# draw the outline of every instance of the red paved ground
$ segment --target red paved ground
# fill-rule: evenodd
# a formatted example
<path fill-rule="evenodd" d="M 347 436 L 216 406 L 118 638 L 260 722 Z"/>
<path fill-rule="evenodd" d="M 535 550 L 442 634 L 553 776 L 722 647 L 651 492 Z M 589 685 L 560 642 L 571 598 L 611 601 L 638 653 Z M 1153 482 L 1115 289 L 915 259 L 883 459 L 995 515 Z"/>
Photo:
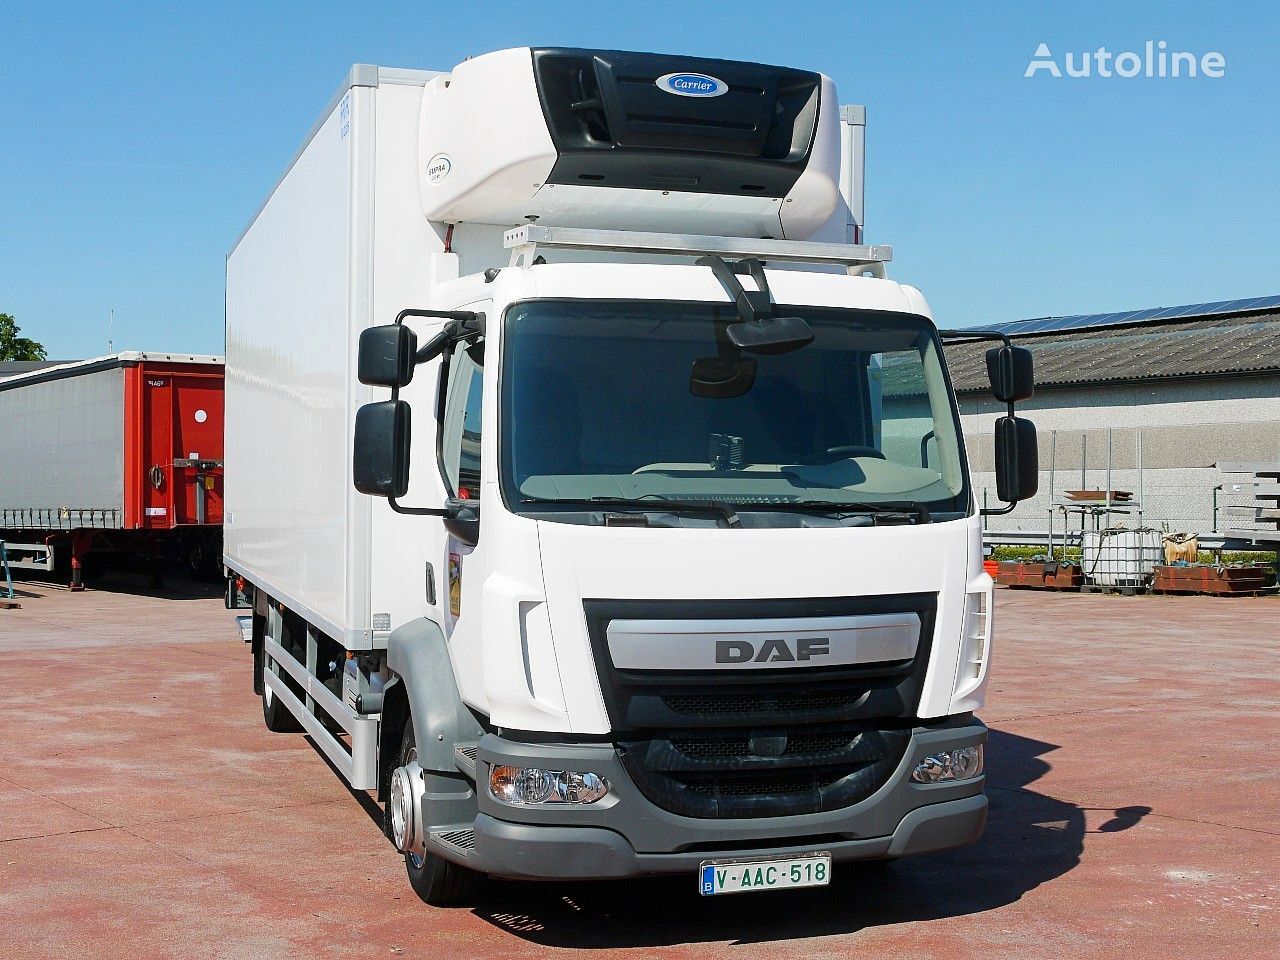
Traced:
<path fill-rule="evenodd" d="M 690 879 L 590 887 L 492 884 L 471 907 L 440 911 L 418 903 L 403 880 L 401 863 L 371 817 L 301 737 L 267 733 L 250 686 L 248 657 L 217 597 L 150 597 L 120 580 L 114 591 L 79 594 L 27 585 L 22 609 L 0 615 L 0 958 L 523 957 L 582 951 L 681 957 L 1065 958 L 1280 957 L 1280 763 L 1280 653 L 1280 599 L 1087 597 L 999 591 L 999 657 L 988 710 L 991 819 L 986 836 L 973 848 L 900 863 L 880 871 L 840 868 L 830 889 L 701 901 Z"/>

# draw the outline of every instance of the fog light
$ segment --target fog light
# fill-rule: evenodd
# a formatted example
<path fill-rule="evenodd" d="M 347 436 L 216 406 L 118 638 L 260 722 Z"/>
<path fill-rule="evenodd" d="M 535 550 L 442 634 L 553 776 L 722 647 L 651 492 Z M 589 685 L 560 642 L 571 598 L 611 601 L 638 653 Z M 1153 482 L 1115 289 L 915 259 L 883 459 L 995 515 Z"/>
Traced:
<path fill-rule="evenodd" d="M 916 767 L 911 776 L 912 781 L 926 784 L 975 778 L 983 772 L 983 746 L 979 744 L 931 754 L 924 758 Z"/>
<path fill-rule="evenodd" d="M 608 783 L 594 773 L 496 765 L 490 770 L 490 790 L 493 797 L 503 802 L 515 805 L 559 804 L 592 804 L 608 793 Z"/>

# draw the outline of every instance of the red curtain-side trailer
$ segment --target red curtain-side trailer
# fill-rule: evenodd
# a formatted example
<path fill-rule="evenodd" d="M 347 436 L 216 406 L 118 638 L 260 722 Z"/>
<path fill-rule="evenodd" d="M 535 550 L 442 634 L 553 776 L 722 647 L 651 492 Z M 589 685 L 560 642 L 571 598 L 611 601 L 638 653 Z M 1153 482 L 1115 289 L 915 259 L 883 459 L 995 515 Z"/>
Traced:
<path fill-rule="evenodd" d="M 0 534 L 13 568 L 65 572 L 74 590 L 82 585 L 85 571 L 104 565 L 112 554 L 156 559 L 179 557 L 195 574 L 216 574 L 221 552 L 223 430 L 223 365 L 221 357 L 143 353 L 123 353 L 87 361 L 39 366 L 7 376 L 0 363 Z"/>

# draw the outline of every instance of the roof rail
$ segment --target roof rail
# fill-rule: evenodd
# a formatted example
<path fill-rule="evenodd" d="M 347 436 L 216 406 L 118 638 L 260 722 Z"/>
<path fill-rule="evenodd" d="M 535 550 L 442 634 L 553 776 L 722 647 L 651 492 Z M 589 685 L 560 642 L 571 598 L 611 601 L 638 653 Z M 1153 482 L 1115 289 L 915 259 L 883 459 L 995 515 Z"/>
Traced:
<path fill-rule="evenodd" d="M 531 266 L 539 247 L 607 252 L 621 252 L 684 256 L 718 255 L 724 257 L 753 257 L 763 261 L 812 263 L 844 266 L 850 275 L 872 274 L 881 278 L 885 276 L 884 264 L 892 260 L 892 247 L 887 245 L 859 245 L 819 242 L 559 227 L 549 227 L 528 224 L 507 230 L 504 235 L 504 246 L 511 250 L 510 266 Z"/>

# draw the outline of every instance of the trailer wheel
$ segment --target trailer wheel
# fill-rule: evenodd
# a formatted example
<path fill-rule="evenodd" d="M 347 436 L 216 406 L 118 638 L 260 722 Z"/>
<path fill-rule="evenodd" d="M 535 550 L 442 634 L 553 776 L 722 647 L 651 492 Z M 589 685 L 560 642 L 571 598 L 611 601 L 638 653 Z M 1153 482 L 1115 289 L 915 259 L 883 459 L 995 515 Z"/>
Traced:
<path fill-rule="evenodd" d="M 405 853 L 404 857 L 409 883 L 419 898 L 429 905 L 438 906 L 456 904 L 470 897 L 483 879 L 483 875 L 428 852 L 421 854 Z M 417 758 L 416 742 L 411 717 L 405 725 L 400 754 L 400 765 L 406 765 Z M 390 819 L 390 797 L 383 815 Z"/>
<path fill-rule="evenodd" d="M 301 732 L 303 728 L 299 722 L 284 704 L 273 693 L 271 689 L 264 680 L 262 684 L 262 705 L 265 724 L 269 731 L 280 733 L 292 733 Z"/>
<path fill-rule="evenodd" d="M 220 578 L 221 552 L 220 535 L 203 532 L 198 532 L 189 536 L 182 545 L 182 559 L 190 576 L 197 581 L 211 581 Z"/>

